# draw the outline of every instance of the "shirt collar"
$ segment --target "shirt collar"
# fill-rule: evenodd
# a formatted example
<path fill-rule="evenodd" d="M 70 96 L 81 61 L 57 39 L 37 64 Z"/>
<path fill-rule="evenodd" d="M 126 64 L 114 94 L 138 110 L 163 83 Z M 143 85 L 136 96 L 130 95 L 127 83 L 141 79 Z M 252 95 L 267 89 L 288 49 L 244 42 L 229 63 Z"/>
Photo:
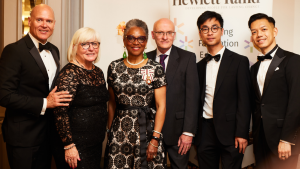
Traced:
<path fill-rule="evenodd" d="M 225 50 L 225 46 L 223 46 L 223 48 L 215 55 L 220 54 L 220 62 L 221 60 Z M 208 53 L 210 54 L 209 51 Z"/>
<path fill-rule="evenodd" d="M 170 51 L 171 53 L 172 45 L 171 48 L 165 53 L 163 54 L 170 56 Z M 156 52 L 157 50 L 157 54 L 156 57 L 158 57 L 162 54 L 164 53 L 161 53 L 157 48 Z"/>
<path fill-rule="evenodd" d="M 39 41 L 33 36 L 32 37 L 31 33 L 28 33 L 30 37 L 37 49 L 39 49 L 39 43 L 43 44 L 44 45 L 48 43 L 48 41 L 44 44 Z"/>

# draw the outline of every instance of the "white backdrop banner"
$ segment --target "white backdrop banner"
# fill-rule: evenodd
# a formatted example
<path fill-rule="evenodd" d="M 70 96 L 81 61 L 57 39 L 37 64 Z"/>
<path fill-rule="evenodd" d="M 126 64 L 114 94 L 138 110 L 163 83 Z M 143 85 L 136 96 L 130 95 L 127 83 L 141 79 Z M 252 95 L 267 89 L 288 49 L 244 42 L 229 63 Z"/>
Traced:
<path fill-rule="evenodd" d="M 272 15 L 273 0 L 169 0 L 170 18 L 175 24 L 177 37 L 174 43 L 177 46 L 192 52 L 196 53 L 197 61 L 201 60 L 207 52 L 207 50 L 200 39 L 197 24 L 198 17 L 205 11 L 214 11 L 222 15 L 224 22 L 224 34 L 222 37 L 222 45 L 235 52 L 248 57 L 251 63 L 252 64 L 256 62 L 256 58 L 259 52 L 254 48 L 252 43 L 250 40 L 251 33 L 248 27 L 248 21 L 251 15 L 258 13 L 264 13 L 270 16 Z"/>

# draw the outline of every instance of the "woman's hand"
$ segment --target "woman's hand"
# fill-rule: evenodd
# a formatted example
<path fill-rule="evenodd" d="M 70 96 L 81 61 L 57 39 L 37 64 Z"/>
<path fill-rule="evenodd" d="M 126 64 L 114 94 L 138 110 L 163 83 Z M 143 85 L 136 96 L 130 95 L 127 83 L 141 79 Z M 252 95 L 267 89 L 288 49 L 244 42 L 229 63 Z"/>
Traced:
<path fill-rule="evenodd" d="M 77 150 L 76 146 L 72 147 L 71 149 L 65 150 L 65 159 L 67 163 L 68 163 L 70 167 L 74 169 L 75 168 L 77 167 L 77 160 L 81 161 L 81 160 L 79 156 L 78 150 Z M 67 148 L 71 146 L 73 146 L 73 144 L 69 145 L 64 147 Z"/>
<path fill-rule="evenodd" d="M 147 157 L 147 161 L 150 161 L 154 159 L 157 154 L 158 148 L 157 148 L 158 146 L 158 141 L 154 139 L 150 139 L 152 140 L 149 142 L 152 142 L 148 144 L 148 147 L 146 153 Z M 153 145 L 150 144 L 152 143 Z M 157 146 L 157 147 L 153 147 L 156 146 Z"/>

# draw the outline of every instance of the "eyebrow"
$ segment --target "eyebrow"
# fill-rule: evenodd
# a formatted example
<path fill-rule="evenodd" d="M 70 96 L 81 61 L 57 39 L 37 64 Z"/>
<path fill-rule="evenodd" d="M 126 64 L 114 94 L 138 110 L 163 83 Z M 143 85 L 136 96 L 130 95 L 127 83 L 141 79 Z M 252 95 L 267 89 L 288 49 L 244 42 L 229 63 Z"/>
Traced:
<path fill-rule="evenodd" d="M 212 26 L 212 27 L 217 26 L 219 25 L 215 24 L 213 25 Z M 207 25 L 203 25 L 202 27 L 209 27 Z"/>
<path fill-rule="evenodd" d="M 264 25 L 263 25 L 259 27 L 261 28 L 268 27 Z M 255 30 L 257 29 L 251 29 L 251 31 Z"/>

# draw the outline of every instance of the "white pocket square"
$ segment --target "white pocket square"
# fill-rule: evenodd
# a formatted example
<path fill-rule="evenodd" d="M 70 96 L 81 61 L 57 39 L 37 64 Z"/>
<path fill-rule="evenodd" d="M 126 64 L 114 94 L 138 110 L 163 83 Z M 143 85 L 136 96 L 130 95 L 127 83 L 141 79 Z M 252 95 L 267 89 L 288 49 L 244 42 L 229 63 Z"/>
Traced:
<path fill-rule="evenodd" d="M 279 70 L 279 68 L 278 66 L 275 70 L 275 71 Z"/>

